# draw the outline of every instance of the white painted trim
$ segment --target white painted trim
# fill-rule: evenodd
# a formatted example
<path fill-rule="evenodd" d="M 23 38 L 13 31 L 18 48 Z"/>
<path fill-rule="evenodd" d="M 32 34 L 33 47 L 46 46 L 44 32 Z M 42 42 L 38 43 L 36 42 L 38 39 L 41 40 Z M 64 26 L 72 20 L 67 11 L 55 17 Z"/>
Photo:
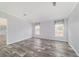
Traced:
<path fill-rule="evenodd" d="M 6 42 L 8 46 L 8 19 L 6 19 L 7 21 L 7 29 L 6 38 Z"/>
<path fill-rule="evenodd" d="M 43 39 L 48 40 L 52 40 L 54 39 L 42 38 L 38 37 L 34 37 L 32 38 Z M 54 41 L 59 41 L 66 42 L 68 41 L 56 40 Z"/>
<path fill-rule="evenodd" d="M 75 48 L 71 43 L 72 42 L 68 42 L 69 46 L 70 45 L 77 55 L 79 58 L 79 54 Z"/>

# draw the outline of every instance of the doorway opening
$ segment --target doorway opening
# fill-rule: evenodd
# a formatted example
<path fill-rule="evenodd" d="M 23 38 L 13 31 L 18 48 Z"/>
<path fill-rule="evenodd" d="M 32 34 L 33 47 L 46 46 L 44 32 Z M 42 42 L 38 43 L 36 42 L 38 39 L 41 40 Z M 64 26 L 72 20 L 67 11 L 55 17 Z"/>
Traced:
<path fill-rule="evenodd" d="M 6 45 L 7 43 L 7 19 L 3 18 L 0 18 L 0 47 L 2 47 Z"/>

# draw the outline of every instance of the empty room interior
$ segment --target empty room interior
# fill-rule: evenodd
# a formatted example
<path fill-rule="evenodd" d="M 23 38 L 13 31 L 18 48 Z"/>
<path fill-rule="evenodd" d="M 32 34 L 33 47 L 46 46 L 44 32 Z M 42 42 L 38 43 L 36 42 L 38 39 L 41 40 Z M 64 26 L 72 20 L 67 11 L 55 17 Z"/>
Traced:
<path fill-rule="evenodd" d="M 79 2 L 0 2 L 0 57 L 78 57 L 79 55 Z"/>

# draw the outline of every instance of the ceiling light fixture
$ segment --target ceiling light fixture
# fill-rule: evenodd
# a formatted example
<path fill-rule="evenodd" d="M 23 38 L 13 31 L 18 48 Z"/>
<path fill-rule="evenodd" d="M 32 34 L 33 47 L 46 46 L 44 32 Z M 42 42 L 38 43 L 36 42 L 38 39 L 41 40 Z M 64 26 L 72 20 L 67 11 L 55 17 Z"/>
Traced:
<path fill-rule="evenodd" d="M 24 13 L 24 17 L 25 16 L 28 14 Z"/>
<path fill-rule="evenodd" d="M 56 6 L 56 2 L 51 3 L 54 5 L 52 6 Z"/>

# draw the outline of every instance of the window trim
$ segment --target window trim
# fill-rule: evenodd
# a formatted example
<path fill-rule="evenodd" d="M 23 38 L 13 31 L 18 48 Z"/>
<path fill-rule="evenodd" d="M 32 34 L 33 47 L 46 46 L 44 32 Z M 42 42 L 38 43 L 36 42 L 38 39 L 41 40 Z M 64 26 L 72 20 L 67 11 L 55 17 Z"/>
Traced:
<path fill-rule="evenodd" d="M 57 20 L 53 23 L 55 23 L 54 27 L 55 26 L 57 25 L 55 24 L 63 24 L 65 27 L 64 20 Z M 57 37 L 64 37 L 64 32 L 65 34 L 64 30 L 65 32 L 65 28 L 64 26 L 63 35 L 58 35 L 60 36 L 56 35 L 56 27 L 55 30 L 55 34 L 54 32 L 56 38 Z"/>

